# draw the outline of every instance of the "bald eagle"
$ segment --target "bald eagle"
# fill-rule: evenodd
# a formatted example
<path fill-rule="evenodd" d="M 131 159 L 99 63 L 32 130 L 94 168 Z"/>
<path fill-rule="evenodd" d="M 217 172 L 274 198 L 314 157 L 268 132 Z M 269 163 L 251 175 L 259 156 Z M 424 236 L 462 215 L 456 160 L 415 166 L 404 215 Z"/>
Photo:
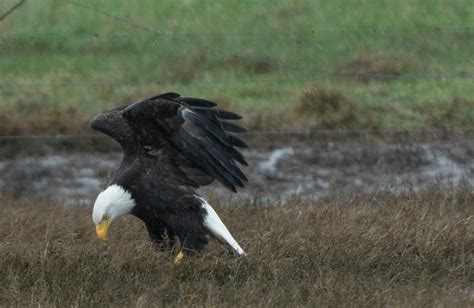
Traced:
<path fill-rule="evenodd" d="M 195 192 L 196 188 L 207 185 L 216 180 L 235 193 L 237 187 L 243 187 L 247 179 L 238 165 L 247 165 L 245 158 L 236 148 L 248 147 L 246 143 L 231 133 L 245 133 L 245 128 L 225 120 L 238 120 L 240 116 L 234 113 L 216 108 L 216 104 L 207 100 L 180 96 L 175 93 L 166 93 L 144 99 L 129 105 L 116 107 L 95 116 L 90 123 L 91 127 L 115 139 L 122 147 L 124 153 L 123 158 L 108 187 L 98 195 L 93 208 L 93 221 L 96 226 L 97 237 L 106 241 L 109 227 L 112 221 L 125 214 L 132 214 L 144 222 L 152 242 L 160 245 L 165 237 L 171 240 L 171 245 L 180 247 L 174 263 L 179 263 L 186 252 L 201 250 L 208 242 L 207 235 L 212 235 L 224 244 L 228 245 L 237 255 L 245 255 L 244 251 L 232 236 L 212 207 Z"/>

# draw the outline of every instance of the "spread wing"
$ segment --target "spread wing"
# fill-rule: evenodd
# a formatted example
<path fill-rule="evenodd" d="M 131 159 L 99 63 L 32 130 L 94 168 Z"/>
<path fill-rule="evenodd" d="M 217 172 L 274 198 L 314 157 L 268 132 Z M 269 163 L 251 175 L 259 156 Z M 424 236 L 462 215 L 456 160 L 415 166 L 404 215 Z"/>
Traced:
<path fill-rule="evenodd" d="M 231 133 L 244 133 L 244 128 L 227 121 L 241 119 L 239 115 L 231 112 L 218 109 L 215 103 L 202 99 L 182 97 L 175 93 L 167 93 L 145 99 L 112 112 L 118 112 L 125 124 L 117 120 L 104 126 L 94 125 L 94 119 L 91 123 L 92 127 L 105 133 L 117 140 L 127 150 L 122 140 L 136 140 L 149 154 L 161 157 L 166 156 L 170 164 L 178 166 L 181 171 L 178 176 L 186 177 L 186 182 L 191 182 L 199 186 L 207 185 L 216 179 L 235 193 L 237 187 L 243 187 L 247 179 L 241 170 L 238 164 L 247 165 L 244 157 L 236 148 L 247 147 L 246 143 Z M 128 129 L 117 134 L 117 129 L 113 127 L 115 124 L 122 125 Z"/>

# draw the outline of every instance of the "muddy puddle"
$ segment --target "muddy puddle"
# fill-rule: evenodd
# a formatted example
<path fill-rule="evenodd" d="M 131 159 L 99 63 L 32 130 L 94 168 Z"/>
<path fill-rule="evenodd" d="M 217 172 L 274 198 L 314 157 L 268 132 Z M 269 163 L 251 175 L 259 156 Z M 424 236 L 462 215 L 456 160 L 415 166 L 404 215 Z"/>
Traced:
<path fill-rule="evenodd" d="M 246 188 L 236 195 L 225 190 L 221 185 L 214 184 L 200 191 L 205 196 L 210 194 L 225 200 L 258 196 L 272 199 L 300 195 L 313 198 L 320 198 L 336 192 L 349 193 L 375 193 L 381 191 L 401 192 L 409 190 L 419 190 L 434 183 L 446 184 L 464 182 L 470 187 L 474 187 L 474 142 L 466 141 L 437 144 L 398 144 L 382 143 L 370 144 L 344 143 L 320 145 L 316 147 L 293 147 L 259 148 L 245 152 L 250 166 L 245 171 L 250 181 Z M 58 199 L 65 203 L 90 203 L 106 184 L 121 157 L 121 152 L 103 154 L 91 153 L 74 153 L 19 157 L 0 160 L 0 193 L 18 198 L 37 198 Z"/>

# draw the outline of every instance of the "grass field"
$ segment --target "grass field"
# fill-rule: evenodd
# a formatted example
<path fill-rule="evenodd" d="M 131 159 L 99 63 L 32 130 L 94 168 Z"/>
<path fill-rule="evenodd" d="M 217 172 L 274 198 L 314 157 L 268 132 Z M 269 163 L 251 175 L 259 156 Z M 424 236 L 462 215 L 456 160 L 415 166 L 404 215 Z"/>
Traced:
<path fill-rule="evenodd" d="M 280 128 L 311 126 L 317 128 L 412 128 L 469 126 L 474 120 L 474 90 L 470 76 L 474 70 L 473 17 L 472 3 L 468 1 L 363 1 L 351 2 L 329 1 L 241 1 L 220 3 L 204 1 L 161 1 L 143 0 L 138 4 L 127 1 L 29 1 L 0 23 L 0 129 L 3 135 L 36 132 L 88 132 L 86 122 L 91 116 L 107 107 L 132 101 L 157 92 L 172 91 L 215 99 L 243 112 L 251 127 L 258 128 L 264 108 L 272 118 L 287 117 L 274 125 Z M 0 3 L 0 13 L 15 5 L 16 0 L 7 0 Z M 313 93 L 308 105 L 308 91 Z"/>
<path fill-rule="evenodd" d="M 143 224 L 131 217 L 122 218 L 111 227 L 111 237 L 107 243 L 96 240 L 89 207 L 72 207 L 40 200 L 20 203 L 13 200 L 5 201 L 0 210 L 0 305 L 5 306 L 125 306 L 144 307 L 167 304 L 175 306 L 189 305 L 224 306 L 376 306 L 472 306 L 474 302 L 474 233 L 473 214 L 474 195 L 472 189 L 461 186 L 448 188 L 434 186 L 426 191 L 398 196 L 383 194 L 368 196 L 334 196 L 318 201 L 288 200 L 278 206 L 266 206 L 257 200 L 228 206 L 212 202 L 241 245 L 250 255 L 245 258 L 235 258 L 214 242 L 200 254 L 188 257 L 179 267 L 172 264 L 173 255 L 151 249 Z"/>

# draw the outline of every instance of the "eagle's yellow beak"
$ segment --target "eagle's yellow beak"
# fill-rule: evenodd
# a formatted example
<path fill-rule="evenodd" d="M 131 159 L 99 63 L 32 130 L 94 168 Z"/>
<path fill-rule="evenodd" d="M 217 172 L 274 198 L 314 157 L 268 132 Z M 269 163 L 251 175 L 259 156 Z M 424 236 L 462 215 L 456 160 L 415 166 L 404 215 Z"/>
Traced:
<path fill-rule="evenodd" d="M 102 220 L 102 222 L 100 224 L 96 225 L 96 231 L 98 238 L 105 241 L 106 240 L 107 240 L 108 231 L 110 224 L 110 220 L 106 219 L 104 220 Z"/>

